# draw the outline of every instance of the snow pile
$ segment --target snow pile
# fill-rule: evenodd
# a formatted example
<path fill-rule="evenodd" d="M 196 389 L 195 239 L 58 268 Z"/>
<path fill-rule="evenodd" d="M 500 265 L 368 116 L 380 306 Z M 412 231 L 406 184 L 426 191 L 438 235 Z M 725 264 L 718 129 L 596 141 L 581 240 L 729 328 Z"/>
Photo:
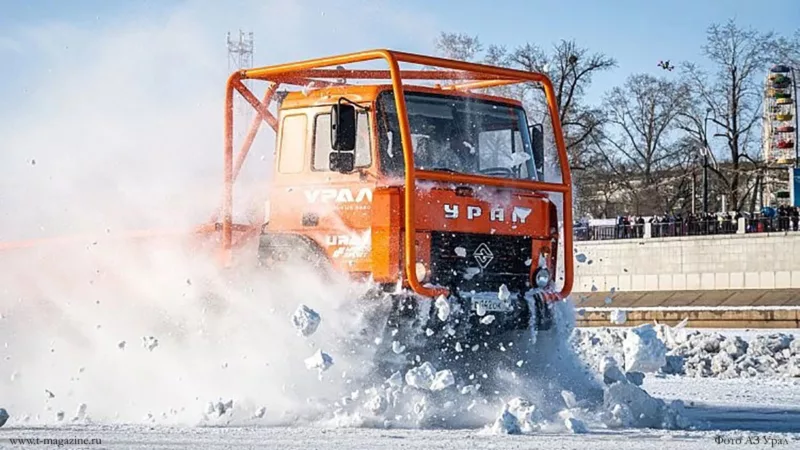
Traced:
<path fill-rule="evenodd" d="M 666 363 L 666 347 L 658 337 L 652 325 L 647 324 L 630 329 L 623 343 L 623 350 L 625 358 L 625 371 L 656 372 Z"/>
<path fill-rule="evenodd" d="M 644 325 L 639 327 L 627 329 L 605 328 L 576 329 L 570 340 L 585 361 L 595 368 L 599 368 L 606 357 L 611 357 L 629 370 L 695 377 L 734 378 L 749 377 L 772 378 L 800 378 L 800 340 L 791 334 L 765 331 L 746 340 L 739 336 L 727 336 L 714 332 L 707 332 L 663 325 Z"/>
<path fill-rule="evenodd" d="M 800 377 L 800 344 L 791 334 L 775 333 L 758 335 L 748 342 L 739 337 L 726 337 L 716 333 L 707 334 L 698 332 L 686 334 L 670 351 L 671 363 L 665 372 L 697 377 L 735 378 L 746 377 Z"/>
<path fill-rule="evenodd" d="M 604 406 L 606 411 L 603 415 L 603 422 L 610 428 L 633 427 L 663 428 L 670 429 L 684 429 L 689 427 L 690 423 L 682 414 L 684 406 L 682 402 L 677 400 L 668 405 L 662 400 L 652 397 L 640 387 L 643 380 L 643 374 L 627 372 L 623 374 L 613 358 L 607 357 L 602 360 L 604 382 L 607 386 L 604 397 Z"/>
<path fill-rule="evenodd" d="M 645 375 L 639 372 L 623 372 L 612 357 L 605 357 L 601 363 L 601 374 L 604 384 L 602 405 L 594 405 L 584 400 L 578 401 L 571 391 L 562 391 L 562 408 L 556 415 L 543 416 L 538 408 L 530 402 L 521 398 L 516 398 L 505 404 L 489 430 L 492 434 L 514 434 L 538 432 L 556 432 L 587 433 L 594 429 L 645 428 L 674 429 L 689 429 L 693 424 L 685 417 L 684 404 L 680 401 L 674 401 L 668 404 L 662 400 L 652 397 L 640 387 Z"/>

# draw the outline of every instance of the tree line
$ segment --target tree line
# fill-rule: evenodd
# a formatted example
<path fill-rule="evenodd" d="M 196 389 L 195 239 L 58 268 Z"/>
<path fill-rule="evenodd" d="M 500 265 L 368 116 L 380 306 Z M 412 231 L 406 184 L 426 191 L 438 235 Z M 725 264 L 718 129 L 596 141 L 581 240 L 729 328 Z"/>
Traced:
<path fill-rule="evenodd" d="M 713 164 L 708 164 L 709 211 L 720 211 L 720 198 L 726 198 L 726 210 L 751 211 L 757 208 L 756 199 L 767 169 L 761 153 L 761 127 L 765 76 L 771 65 L 780 63 L 796 67 L 800 76 L 800 28 L 790 35 L 744 27 L 729 19 L 726 23 L 709 25 L 701 51 L 707 61 L 702 67 L 693 61 L 659 62 L 655 73 L 632 73 L 622 83 L 606 92 L 596 104 L 588 101 L 586 94 L 591 87 L 593 75 L 615 69 L 618 65 L 614 56 L 585 47 L 573 40 L 562 40 L 547 48 L 533 43 L 523 43 L 512 48 L 493 44 L 485 45 L 479 37 L 463 33 L 440 33 L 434 45 L 441 56 L 545 73 L 552 79 L 574 182 L 577 214 L 598 217 L 613 217 L 619 215 L 656 215 L 678 212 L 688 214 L 699 200 L 704 151 L 710 148 Z M 517 98 L 525 103 L 532 121 L 549 122 L 543 96 L 530 86 L 493 88 L 496 93 Z"/>

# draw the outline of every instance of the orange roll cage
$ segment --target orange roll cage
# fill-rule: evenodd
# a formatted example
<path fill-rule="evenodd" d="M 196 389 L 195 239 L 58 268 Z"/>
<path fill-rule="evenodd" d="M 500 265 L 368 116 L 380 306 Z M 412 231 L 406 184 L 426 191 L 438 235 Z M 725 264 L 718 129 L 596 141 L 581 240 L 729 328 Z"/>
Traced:
<path fill-rule="evenodd" d="M 563 288 L 557 295 L 565 299 L 571 291 L 573 282 L 573 263 L 570 252 L 573 244 L 571 176 L 552 82 L 543 74 L 388 50 L 380 49 L 237 71 L 229 76 L 226 86 L 224 120 L 224 186 L 222 206 L 221 243 L 221 256 L 225 264 L 230 263 L 234 229 L 247 228 L 233 223 L 233 185 L 263 120 L 277 132 L 277 118 L 267 109 L 280 84 L 306 86 L 313 82 L 315 86 L 347 85 L 346 80 L 390 80 L 398 113 L 405 168 L 404 210 L 404 257 L 405 275 L 411 288 L 418 294 L 431 297 L 448 293 L 447 289 L 425 287 L 420 282 L 414 269 L 416 260 L 415 235 L 415 203 L 416 179 L 506 187 L 563 194 L 564 254 L 565 273 Z M 449 90 L 468 90 L 530 82 L 540 83 L 545 93 L 561 169 L 561 183 L 500 179 L 477 175 L 456 174 L 416 170 L 403 88 L 403 79 L 414 80 L 459 80 L 459 84 L 436 87 Z M 233 93 L 235 89 L 257 112 L 235 161 L 233 151 Z M 366 62 L 383 59 L 388 65 L 388 70 L 375 70 L 323 69 L 327 67 Z M 271 82 L 261 102 L 242 82 L 245 78 Z M 448 70 L 400 70 L 400 63 L 416 64 Z"/>

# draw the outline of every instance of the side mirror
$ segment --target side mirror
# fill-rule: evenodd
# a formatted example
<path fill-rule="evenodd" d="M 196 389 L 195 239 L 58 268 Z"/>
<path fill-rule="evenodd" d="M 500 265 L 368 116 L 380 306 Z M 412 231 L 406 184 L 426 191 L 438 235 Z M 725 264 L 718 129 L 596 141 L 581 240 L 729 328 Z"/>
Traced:
<path fill-rule="evenodd" d="M 537 179 L 540 181 L 544 181 L 544 136 L 542 124 L 529 125 L 529 129 L 531 140 L 534 159 L 537 175 Z"/>
<path fill-rule="evenodd" d="M 341 173 L 349 173 L 353 172 L 355 163 L 355 152 L 335 151 L 329 152 L 329 167 L 331 171 L 335 171 Z"/>
<path fill-rule="evenodd" d="M 344 151 L 354 151 L 356 144 L 356 111 L 354 106 L 350 104 L 344 104 L 340 102 L 332 106 L 331 113 L 331 139 L 332 149 L 337 152 Z"/>

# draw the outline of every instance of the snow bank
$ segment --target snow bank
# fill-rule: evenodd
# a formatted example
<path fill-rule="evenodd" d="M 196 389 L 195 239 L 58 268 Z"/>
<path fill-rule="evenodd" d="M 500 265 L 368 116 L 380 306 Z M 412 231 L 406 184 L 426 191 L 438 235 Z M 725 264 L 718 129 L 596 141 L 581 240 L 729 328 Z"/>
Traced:
<path fill-rule="evenodd" d="M 641 327 L 627 329 L 607 328 L 594 328 L 576 329 L 571 339 L 581 357 L 593 367 L 600 368 L 606 357 L 611 357 L 628 369 L 644 372 L 695 377 L 734 378 L 751 377 L 800 380 L 800 340 L 791 334 L 766 331 L 753 335 L 747 341 L 739 336 L 727 336 L 717 332 L 693 330 L 677 327 L 644 325 L 648 331 L 644 332 Z"/>
<path fill-rule="evenodd" d="M 666 363 L 666 347 L 658 337 L 652 325 L 645 324 L 640 326 L 630 329 L 623 343 L 623 348 L 625 359 L 625 371 L 656 372 Z"/>

